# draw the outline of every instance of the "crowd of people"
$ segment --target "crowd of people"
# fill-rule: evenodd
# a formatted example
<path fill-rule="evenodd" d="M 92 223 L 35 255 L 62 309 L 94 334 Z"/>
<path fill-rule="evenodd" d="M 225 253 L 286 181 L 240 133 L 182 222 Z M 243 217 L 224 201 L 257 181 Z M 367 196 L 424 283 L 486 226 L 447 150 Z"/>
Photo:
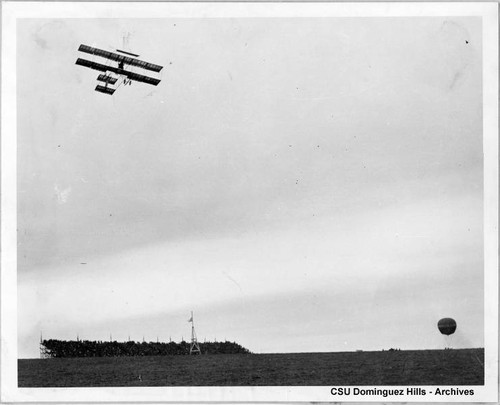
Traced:
<path fill-rule="evenodd" d="M 41 341 L 41 349 L 43 357 L 55 358 L 72 357 L 107 357 L 130 356 L 152 356 L 175 355 L 189 355 L 191 343 L 183 341 L 179 343 L 173 342 L 166 343 L 160 342 L 141 342 L 129 341 L 125 342 L 111 341 L 93 341 L 83 340 L 69 341 L 50 339 Z M 234 342 L 224 341 L 226 342 L 210 342 L 198 343 L 200 348 L 201 354 L 250 354 L 249 350 Z"/>

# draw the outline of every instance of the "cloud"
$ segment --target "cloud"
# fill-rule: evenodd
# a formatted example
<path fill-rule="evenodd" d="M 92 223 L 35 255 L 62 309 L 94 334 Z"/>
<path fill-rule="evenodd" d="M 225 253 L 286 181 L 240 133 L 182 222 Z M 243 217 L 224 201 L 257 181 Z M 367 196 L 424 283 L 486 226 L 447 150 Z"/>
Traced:
<path fill-rule="evenodd" d="M 69 187 L 62 190 L 61 190 L 57 184 L 56 185 L 55 183 L 54 188 L 57 198 L 58 205 L 59 204 L 63 204 L 67 202 L 72 189 Z"/>
<path fill-rule="evenodd" d="M 61 20 L 54 20 L 40 26 L 32 35 L 32 37 L 36 44 L 43 50 L 47 50 L 52 49 L 60 45 L 61 40 L 68 39 L 68 35 L 70 31 L 67 26 L 66 23 Z"/>

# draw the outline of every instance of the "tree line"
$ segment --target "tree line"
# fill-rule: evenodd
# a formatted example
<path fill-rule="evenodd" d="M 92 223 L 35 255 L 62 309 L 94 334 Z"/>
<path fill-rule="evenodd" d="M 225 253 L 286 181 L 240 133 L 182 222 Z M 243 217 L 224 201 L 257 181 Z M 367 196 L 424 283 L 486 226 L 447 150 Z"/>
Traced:
<path fill-rule="evenodd" d="M 166 343 L 160 342 L 139 342 L 129 341 L 125 342 L 111 341 L 91 341 L 85 340 L 69 341 L 50 339 L 41 341 L 41 348 L 42 356 L 52 358 L 77 357 L 109 357 L 132 356 L 154 356 L 177 355 L 189 355 L 190 349 L 190 343 L 183 341 L 179 343 L 173 342 Z M 210 342 L 198 343 L 202 354 L 251 354 L 249 350 L 234 342 L 224 341 L 226 342 Z"/>

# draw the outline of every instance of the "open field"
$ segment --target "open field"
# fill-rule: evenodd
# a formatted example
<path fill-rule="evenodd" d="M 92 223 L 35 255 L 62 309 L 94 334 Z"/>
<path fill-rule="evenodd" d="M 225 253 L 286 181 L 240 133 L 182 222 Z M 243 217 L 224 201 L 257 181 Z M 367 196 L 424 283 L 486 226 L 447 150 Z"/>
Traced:
<path fill-rule="evenodd" d="M 301 386 L 366 385 L 484 385 L 484 349 L 462 349 L 458 350 L 438 350 L 359 352 L 266 354 L 178 356 L 122 357 L 31 359 L 18 361 L 19 387 L 77 387 L 132 386 L 276 386 L 280 385 Z"/>

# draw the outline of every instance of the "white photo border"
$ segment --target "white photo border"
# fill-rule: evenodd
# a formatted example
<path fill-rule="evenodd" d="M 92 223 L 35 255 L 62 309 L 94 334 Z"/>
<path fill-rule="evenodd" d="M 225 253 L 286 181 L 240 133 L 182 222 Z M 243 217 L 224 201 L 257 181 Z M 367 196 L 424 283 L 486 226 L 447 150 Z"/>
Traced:
<path fill-rule="evenodd" d="M 474 16 L 482 18 L 483 58 L 483 136 L 484 158 L 484 214 L 485 300 L 484 304 L 485 378 L 485 386 L 473 386 L 475 393 L 474 397 L 458 396 L 442 396 L 439 402 L 498 402 L 498 4 L 494 2 L 486 3 L 343 3 L 263 2 L 259 3 L 241 2 L 165 2 L 161 3 L 131 2 L 2 2 L 2 47 L 1 200 L 1 402 L 115 402 L 292 402 L 330 402 L 339 399 L 332 396 L 328 386 L 314 387 L 204 387 L 90 388 L 18 388 L 17 383 L 17 229 L 16 144 L 16 30 L 17 18 L 199 18 L 342 17 L 391 17 Z M 343 396 L 341 401 L 412 402 L 428 402 L 430 397 L 406 396 L 396 398 Z M 403 388 L 383 386 L 382 389 Z M 438 402 L 436 397 L 432 397 L 432 402 Z M 437 387 L 425 386 L 431 390 Z"/>

